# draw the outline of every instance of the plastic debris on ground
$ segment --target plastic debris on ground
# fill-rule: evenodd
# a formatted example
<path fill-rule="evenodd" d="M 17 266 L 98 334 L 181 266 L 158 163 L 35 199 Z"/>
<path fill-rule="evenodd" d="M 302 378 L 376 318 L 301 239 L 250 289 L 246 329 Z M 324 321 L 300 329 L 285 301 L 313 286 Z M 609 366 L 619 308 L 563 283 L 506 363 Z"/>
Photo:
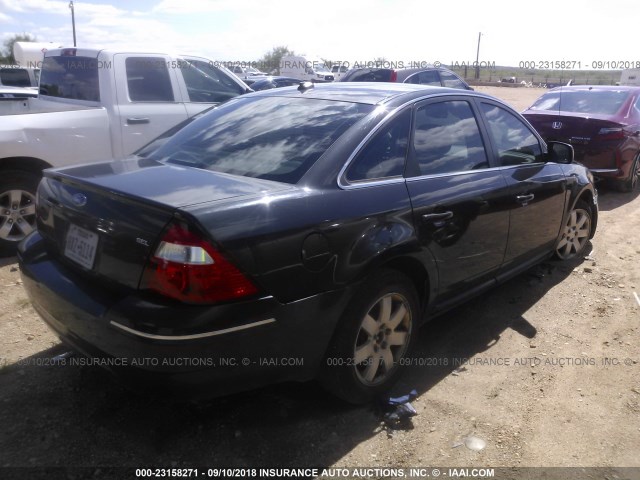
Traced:
<path fill-rule="evenodd" d="M 393 430 L 405 429 L 409 429 L 413 428 L 411 417 L 417 415 L 416 409 L 409 403 L 417 398 L 417 391 L 414 389 L 406 395 L 398 397 L 383 397 L 380 401 L 380 406 L 383 416 L 383 420 L 386 427 Z"/>

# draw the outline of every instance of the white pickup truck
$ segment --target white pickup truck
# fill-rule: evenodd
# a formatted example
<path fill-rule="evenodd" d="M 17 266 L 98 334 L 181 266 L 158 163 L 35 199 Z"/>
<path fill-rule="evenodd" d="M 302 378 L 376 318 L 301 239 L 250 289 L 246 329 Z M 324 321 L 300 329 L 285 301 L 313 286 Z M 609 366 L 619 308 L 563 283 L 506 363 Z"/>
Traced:
<path fill-rule="evenodd" d="M 167 130 L 205 109 L 251 90 L 225 68 L 219 68 L 206 58 L 182 55 L 176 56 L 159 53 L 125 53 L 93 49 L 64 48 L 46 51 L 42 64 L 38 97 L 0 102 L 0 253 L 12 253 L 19 241 L 33 230 L 35 223 L 35 193 L 43 169 L 124 157 L 136 151 Z"/>

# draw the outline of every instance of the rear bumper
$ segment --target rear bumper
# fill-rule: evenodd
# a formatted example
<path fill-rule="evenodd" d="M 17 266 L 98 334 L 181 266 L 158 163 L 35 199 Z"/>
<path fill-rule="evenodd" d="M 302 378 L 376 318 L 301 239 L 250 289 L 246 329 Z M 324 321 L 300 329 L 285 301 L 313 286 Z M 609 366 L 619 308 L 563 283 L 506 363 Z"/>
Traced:
<path fill-rule="evenodd" d="M 52 330 L 65 342 L 113 372 L 126 383 L 139 387 L 158 389 L 171 393 L 178 391 L 187 396 L 215 396 L 253 388 L 270 383 L 291 380 L 307 380 L 313 378 L 320 366 L 337 322 L 348 300 L 348 290 L 325 293 L 286 304 L 269 297 L 226 305 L 206 306 L 191 306 L 155 297 L 145 297 L 136 290 L 105 290 L 103 285 L 92 284 L 47 253 L 37 231 L 20 244 L 18 255 L 24 286 L 36 310 Z"/>

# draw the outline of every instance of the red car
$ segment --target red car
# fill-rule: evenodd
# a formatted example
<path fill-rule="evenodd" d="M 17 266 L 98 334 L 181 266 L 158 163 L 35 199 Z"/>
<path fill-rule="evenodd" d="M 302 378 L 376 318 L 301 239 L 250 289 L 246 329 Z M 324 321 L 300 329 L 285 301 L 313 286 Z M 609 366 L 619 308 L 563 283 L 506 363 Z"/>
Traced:
<path fill-rule="evenodd" d="M 622 86 L 575 86 L 556 88 L 544 94 L 530 107 L 522 113 L 546 141 L 559 141 L 571 144 L 575 152 L 575 159 L 590 169 L 594 175 L 607 180 L 621 190 L 629 192 L 637 188 L 640 172 L 640 87 Z"/>

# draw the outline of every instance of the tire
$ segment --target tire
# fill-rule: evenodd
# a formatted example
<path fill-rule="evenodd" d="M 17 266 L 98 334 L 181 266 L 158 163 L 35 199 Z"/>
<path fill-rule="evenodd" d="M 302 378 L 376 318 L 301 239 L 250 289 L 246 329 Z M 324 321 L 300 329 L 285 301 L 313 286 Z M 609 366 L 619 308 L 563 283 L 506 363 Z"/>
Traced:
<path fill-rule="evenodd" d="M 13 170 L 3 172 L 0 181 L 0 253 L 10 255 L 15 253 L 18 243 L 36 228 L 36 214 L 35 205 L 36 191 L 41 177 L 31 172 Z"/>
<path fill-rule="evenodd" d="M 556 246 L 555 253 L 556 257 L 561 260 L 570 260 L 583 254 L 591 236 L 592 232 L 592 216 L 590 206 L 580 199 L 576 204 L 569 214 L 563 229 L 562 237 Z"/>
<path fill-rule="evenodd" d="M 617 184 L 619 190 L 623 192 L 633 192 L 637 188 L 640 181 L 640 157 L 636 157 L 632 165 L 629 178 Z"/>
<path fill-rule="evenodd" d="M 325 388 L 338 397 L 352 404 L 362 404 L 389 390 L 400 376 L 403 360 L 411 349 L 419 321 L 419 304 L 415 288 L 407 277 L 394 270 L 381 270 L 368 279 L 359 290 L 347 308 L 332 338 L 319 379 Z"/>

